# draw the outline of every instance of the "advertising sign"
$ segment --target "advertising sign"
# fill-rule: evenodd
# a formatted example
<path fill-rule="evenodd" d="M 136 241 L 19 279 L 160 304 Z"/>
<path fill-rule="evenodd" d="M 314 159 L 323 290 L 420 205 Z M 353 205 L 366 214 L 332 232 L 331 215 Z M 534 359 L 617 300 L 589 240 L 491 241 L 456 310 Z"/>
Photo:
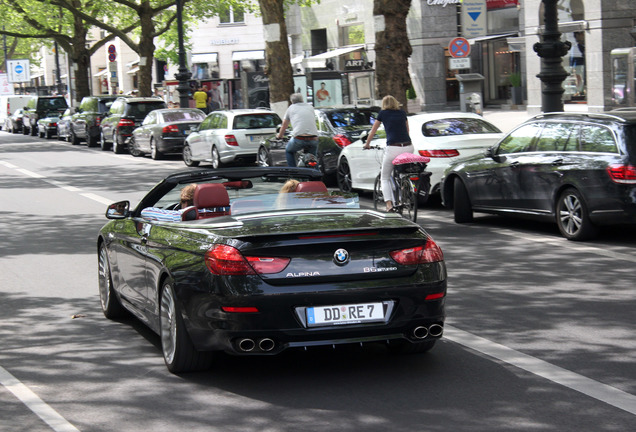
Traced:
<path fill-rule="evenodd" d="M 14 93 L 14 89 L 13 84 L 9 83 L 8 76 L 7 74 L 0 74 L 0 95 L 13 95 Z"/>
<path fill-rule="evenodd" d="M 30 82 L 30 60 L 26 59 L 20 59 L 18 60 L 7 60 L 8 81 L 13 83 L 20 82 Z"/>

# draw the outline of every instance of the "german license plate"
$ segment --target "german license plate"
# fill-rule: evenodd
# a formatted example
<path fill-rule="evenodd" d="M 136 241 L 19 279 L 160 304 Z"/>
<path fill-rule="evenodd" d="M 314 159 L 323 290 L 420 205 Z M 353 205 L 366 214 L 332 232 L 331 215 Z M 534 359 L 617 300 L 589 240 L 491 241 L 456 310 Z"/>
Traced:
<path fill-rule="evenodd" d="M 368 303 L 314 307 L 307 307 L 306 312 L 307 324 L 309 327 L 331 325 L 340 325 L 371 322 L 381 322 L 385 321 L 383 304 L 379 302 L 377 303 Z"/>
<path fill-rule="evenodd" d="M 251 143 L 259 143 L 264 140 L 264 138 L 267 136 L 261 135 L 250 135 L 249 138 Z"/>

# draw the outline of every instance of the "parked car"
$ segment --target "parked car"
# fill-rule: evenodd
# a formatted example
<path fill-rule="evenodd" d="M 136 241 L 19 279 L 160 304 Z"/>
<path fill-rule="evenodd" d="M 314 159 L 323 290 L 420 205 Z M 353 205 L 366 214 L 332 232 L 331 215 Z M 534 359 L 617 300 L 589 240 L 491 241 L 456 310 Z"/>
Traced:
<path fill-rule="evenodd" d="M 118 97 L 112 104 L 105 116 L 101 121 L 100 128 L 100 144 L 102 150 L 109 150 L 111 147 L 115 153 L 123 153 L 126 148 L 126 142 L 132 136 L 132 132 L 135 128 L 140 126 L 147 114 L 156 109 L 164 109 L 168 107 L 162 99 L 155 97 Z"/>
<path fill-rule="evenodd" d="M 461 112 L 442 112 L 417 114 L 408 117 L 409 131 L 414 148 L 414 153 L 431 159 L 426 170 L 431 172 L 431 187 L 429 191 L 421 190 L 421 196 L 426 197 L 431 193 L 437 193 L 444 170 L 451 164 L 459 159 L 481 153 L 504 136 L 497 127 L 476 114 Z M 358 141 L 346 147 L 339 156 L 337 176 L 339 188 L 344 191 L 350 191 L 354 189 L 372 191 L 375 179 L 380 170 L 383 153 L 386 146 L 386 135 L 382 134 L 372 141 L 375 148 L 363 150 L 364 140 Z"/>
<path fill-rule="evenodd" d="M 10 118 L 12 114 L 17 110 L 25 107 L 32 96 L 28 95 L 2 95 L 0 98 L 0 128 L 4 128 L 5 130 L 9 130 L 10 122 Z"/>
<path fill-rule="evenodd" d="M 57 127 L 58 129 L 59 113 L 55 112 L 49 114 L 49 116 L 39 119 L 37 123 L 37 131 L 39 138 L 45 138 L 49 139 L 53 136 L 56 136 L 58 132 Z"/>
<path fill-rule="evenodd" d="M 319 108 L 314 110 L 319 137 L 319 144 L 317 154 L 318 167 L 328 182 L 334 178 L 336 174 L 338 157 L 342 149 L 358 139 L 366 131 L 370 130 L 377 115 L 381 108 L 377 107 L 341 107 L 337 108 Z M 273 136 L 268 138 L 259 146 L 257 162 L 260 166 L 286 166 L 285 143 L 277 140 Z M 302 157 L 302 151 L 297 154 L 298 162 Z"/>
<path fill-rule="evenodd" d="M 201 162 L 211 162 L 213 167 L 217 168 L 224 164 L 232 162 L 245 162 L 252 163 L 256 160 L 256 156 L 260 143 L 276 132 L 276 128 L 282 123 L 280 117 L 272 111 L 260 109 L 215 110 L 205 118 L 197 130 L 193 132 L 187 137 L 183 152 L 184 163 L 188 166 L 197 166 Z"/>
<path fill-rule="evenodd" d="M 74 108 L 71 107 L 66 109 L 58 120 L 57 125 L 57 136 L 58 140 L 69 141 L 70 139 L 70 124 L 71 118 L 75 111 Z"/>
<path fill-rule="evenodd" d="M 95 147 L 99 145 L 100 135 L 100 125 L 101 121 L 116 99 L 124 96 L 114 95 L 100 95 L 96 96 L 87 96 L 82 99 L 78 108 L 72 115 L 69 130 L 69 140 L 72 144 L 77 145 L 82 141 L 86 141 L 88 147 Z"/>
<path fill-rule="evenodd" d="M 636 111 L 618 111 L 605 114 L 561 113 L 541 114 L 527 121 L 513 130 L 485 153 L 453 165 L 447 170 L 442 186 L 443 204 L 453 208 L 456 223 L 464 223 L 473 221 L 473 212 L 478 212 L 535 217 L 555 222 L 563 236 L 571 240 L 586 240 L 594 237 L 602 224 L 636 223 Z"/>
<path fill-rule="evenodd" d="M 200 123 L 206 118 L 206 114 L 201 110 L 193 108 L 180 108 L 176 109 L 160 109 L 150 112 L 139 127 L 133 130 L 133 134 L 128 144 L 130 152 L 133 156 L 141 156 L 149 153 L 153 159 L 160 159 L 164 154 L 175 153 L 182 154 L 185 140 L 190 133 L 197 129 Z"/>
<path fill-rule="evenodd" d="M 39 119 L 54 115 L 58 115 L 64 112 L 68 107 L 66 100 L 63 96 L 32 96 L 24 108 L 25 114 L 23 118 L 23 132 L 25 135 L 30 134 L 34 137 L 38 131 L 37 123 Z"/>
<path fill-rule="evenodd" d="M 23 129 L 23 120 L 25 113 L 24 109 L 20 108 L 15 110 L 11 116 L 7 118 L 6 123 L 6 131 L 13 133 L 22 133 Z"/>
<path fill-rule="evenodd" d="M 185 171 L 170 175 L 154 187 L 132 210 L 128 201 L 116 202 L 107 208 L 108 223 L 100 230 L 97 240 L 99 294 L 104 315 L 113 320 L 128 310 L 160 336 L 161 350 L 168 369 L 174 373 L 205 369 L 219 352 L 241 355 L 275 355 L 289 349 L 346 344 L 380 344 L 397 353 L 422 352 L 432 349 L 443 333 L 445 317 L 446 270 L 441 249 L 422 227 L 395 214 L 386 214 L 360 208 L 357 195 L 329 192 L 315 169 L 244 167 Z M 193 206 L 181 209 L 181 189 L 195 183 Z M 288 193 L 279 192 L 290 178 L 300 182 Z"/>

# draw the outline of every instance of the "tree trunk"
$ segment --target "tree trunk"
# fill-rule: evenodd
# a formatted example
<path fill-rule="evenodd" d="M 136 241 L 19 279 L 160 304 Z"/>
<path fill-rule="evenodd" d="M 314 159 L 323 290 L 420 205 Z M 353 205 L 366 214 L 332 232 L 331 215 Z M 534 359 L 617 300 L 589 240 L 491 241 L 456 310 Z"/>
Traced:
<path fill-rule="evenodd" d="M 380 99 L 387 95 L 392 95 L 400 102 L 405 110 L 407 105 L 406 92 L 411 83 L 408 67 L 409 58 L 412 53 L 412 48 L 408 38 L 406 20 L 411 4 L 411 0 L 374 0 L 374 16 L 380 15 L 384 17 L 384 29 L 376 32 L 375 50 L 376 54 L 376 94 Z"/>
<path fill-rule="evenodd" d="M 72 39 L 72 48 L 70 53 L 70 58 L 72 63 L 72 67 L 76 68 L 74 72 L 75 78 L 75 85 L 74 83 L 76 105 L 78 105 L 82 98 L 90 95 L 90 54 L 87 45 L 87 28 L 82 18 L 74 17 L 74 35 Z"/>
<path fill-rule="evenodd" d="M 139 68 L 139 75 L 138 84 L 139 96 L 149 97 L 153 95 L 152 86 L 152 69 L 155 47 L 154 43 L 155 27 L 153 21 L 152 11 L 150 9 L 151 6 L 149 2 L 142 2 L 142 9 L 144 6 L 147 10 L 142 10 L 139 12 L 141 33 L 137 52 L 140 57 Z"/>
<path fill-rule="evenodd" d="M 266 45 L 266 68 L 265 72 L 269 79 L 270 100 L 271 108 L 282 117 L 289 103 L 289 98 L 292 93 L 294 88 L 293 79 L 293 71 L 291 65 L 284 12 L 283 4 L 285 0 L 259 0 L 259 3 L 264 26 L 264 34 Z"/>

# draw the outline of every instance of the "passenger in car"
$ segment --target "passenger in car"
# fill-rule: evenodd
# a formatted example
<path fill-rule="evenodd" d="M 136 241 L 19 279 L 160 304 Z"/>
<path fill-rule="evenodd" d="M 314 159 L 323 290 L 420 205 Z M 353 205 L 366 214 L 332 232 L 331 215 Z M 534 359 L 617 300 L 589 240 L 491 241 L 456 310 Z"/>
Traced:
<path fill-rule="evenodd" d="M 191 184 L 186 186 L 181 190 L 180 197 L 180 208 L 176 210 L 169 210 L 153 207 L 144 208 L 141 212 L 141 217 L 145 219 L 152 220 L 174 222 L 178 222 L 182 221 L 182 214 L 184 210 L 193 205 L 194 196 L 194 192 L 196 188 L 197 184 Z"/>

